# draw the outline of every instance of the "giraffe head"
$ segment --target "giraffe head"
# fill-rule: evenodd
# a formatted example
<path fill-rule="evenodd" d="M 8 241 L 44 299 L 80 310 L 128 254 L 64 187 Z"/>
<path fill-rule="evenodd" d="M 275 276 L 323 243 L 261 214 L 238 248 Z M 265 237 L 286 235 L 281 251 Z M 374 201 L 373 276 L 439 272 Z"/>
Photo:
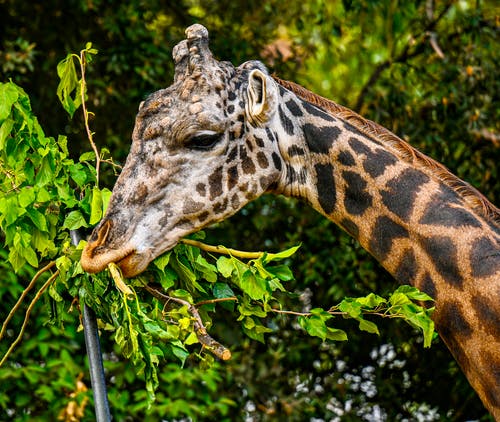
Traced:
<path fill-rule="evenodd" d="M 173 49 L 175 65 L 174 83 L 169 87 L 151 94 L 140 106 L 136 119 L 131 148 L 125 166 L 114 187 L 106 215 L 93 232 L 81 258 L 82 267 L 89 272 L 100 272 L 109 262 L 117 262 L 125 276 L 132 276 L 143 271 L 154 258 L 173 247 L 182 237 L 233 214 L 250 201 L 279 185 L 282 166 L 275 135 L 270 129 L 279 90 L 260 61 L 247 62 L 238 67 L 214 59 L 208 47 L 208 31 L 202 25 L 193 25 L 186 30 L 186 38 Z"/>

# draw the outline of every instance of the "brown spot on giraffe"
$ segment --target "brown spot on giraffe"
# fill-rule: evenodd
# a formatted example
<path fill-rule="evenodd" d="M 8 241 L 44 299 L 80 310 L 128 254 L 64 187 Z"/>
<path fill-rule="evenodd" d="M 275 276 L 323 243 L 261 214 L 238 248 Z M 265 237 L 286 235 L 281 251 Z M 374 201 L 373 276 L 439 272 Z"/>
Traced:
<path fill-rule="evenodd" d="M 175 72 L 173 85 L 149 96 L 138 112 L 129 157 L 115 185 L 106 216 L 95 229 L 82 253 L 81 265 L 88 272 L 99 272 L 110 262 L 116 262 L 127 276 L 138 274 L 158 255 L 174 246 L 181 237 L 228 217 L 272 187 L 272 192 L 302 198 L 337 224 L 341 225 L 380 261 L 400 281 L 418 284 L 436 299 L 435 323 L 438 331 L 490 412 L 500 420 L 500 340 L 497 326 L 500 313 L 500 211 L 475 189 L 386 129 L 327 99 L 320 97 L 293 83 L 271 77 L 262 63 L 250 61 L 238 66 L 215 60 L 208 47 L 208 31 L 199 24 L 186 29 L 186 37 L 174 50 Z"/>

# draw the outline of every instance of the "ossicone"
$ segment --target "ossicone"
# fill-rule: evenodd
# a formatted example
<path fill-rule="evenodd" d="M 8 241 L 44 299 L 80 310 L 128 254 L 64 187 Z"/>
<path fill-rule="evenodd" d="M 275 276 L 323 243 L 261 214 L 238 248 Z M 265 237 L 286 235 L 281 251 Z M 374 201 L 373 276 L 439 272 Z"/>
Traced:
<path fill-rule="evenodd" d="M 174 81 L 182 80 L 188 75 L 192 75 L 198 72 L 202 72 L 204 68 L 214 59 L 209 48 L 209 34 L 207 29 L 203 26 L 199 24 L 194 24 L 186 29 L 185 34 L 187 39 L 180 42 L 173 48 L 173 57 L 175 65 L 175 72 Z"/>

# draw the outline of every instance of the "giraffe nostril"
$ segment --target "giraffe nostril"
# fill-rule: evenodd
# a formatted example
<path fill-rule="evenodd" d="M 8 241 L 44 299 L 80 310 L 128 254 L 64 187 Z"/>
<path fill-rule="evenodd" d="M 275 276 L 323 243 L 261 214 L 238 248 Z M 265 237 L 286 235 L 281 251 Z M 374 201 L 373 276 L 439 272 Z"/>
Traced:
<path fill-rule="evenodd" d="M 97 248 L 104 245 L 109 235 L 110 230 L 113 224 L 111 220 L 107 219 L 107 220 L 103 221 L 99 226 L 95 228 L 91 236 L 90 240 L 94 248 Z"/>

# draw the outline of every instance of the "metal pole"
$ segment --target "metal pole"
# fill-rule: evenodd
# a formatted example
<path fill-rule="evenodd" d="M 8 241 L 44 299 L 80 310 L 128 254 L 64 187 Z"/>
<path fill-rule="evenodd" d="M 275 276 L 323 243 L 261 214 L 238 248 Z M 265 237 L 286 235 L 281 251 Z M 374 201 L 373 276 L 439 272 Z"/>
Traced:
<path fill-rule="evenodd" d="M 111 417 L 107 394 L 102 355 L 100 347 L 99 334 L 97 324 L 97 320 L 95 312 L 85 304 L 83 306 L 83 319 L 84 335 L 87 353 L 89 361 L 89 367 L 91 382 L 93 393 L 96 418 L 96 422 L 107 422 L 111 421 Z M 71 242 L 76 246 L 79 242 L 81 238 L 77 230 L 70 230 Z"/>

